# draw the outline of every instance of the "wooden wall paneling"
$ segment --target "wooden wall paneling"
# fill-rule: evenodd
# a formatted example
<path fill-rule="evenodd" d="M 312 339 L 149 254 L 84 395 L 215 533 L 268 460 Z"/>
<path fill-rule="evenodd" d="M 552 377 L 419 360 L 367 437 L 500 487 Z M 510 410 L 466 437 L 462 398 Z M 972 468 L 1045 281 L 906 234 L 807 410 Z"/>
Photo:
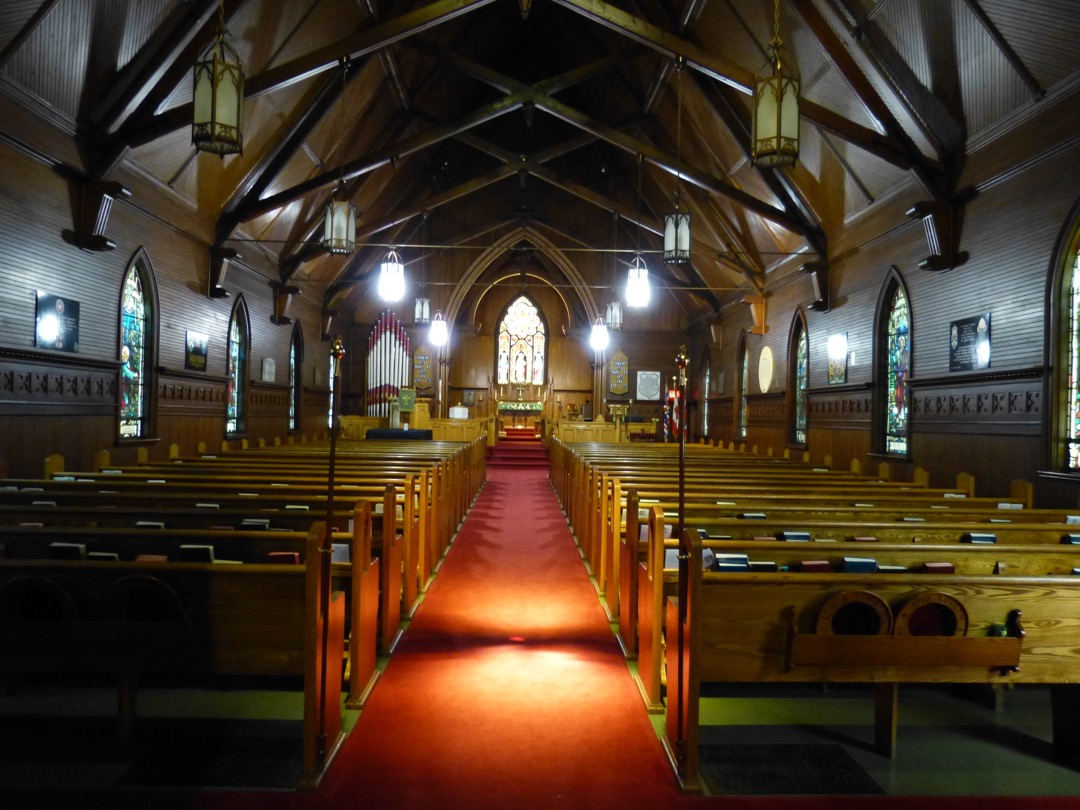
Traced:
<path fill-rule="evenodd" d="M 849 469 L 852 460 L 856 459 L 867 469 L 870 447 L 871 401 L 871 387 L 867 384 L 847 384 L 807 390 L 808 446 L 813 461 L 820 463 L 827 455 L 833 457 L 833 469 Z"/>
<path fill-rule="evenodd" d="M 1011 479 L 1019 478 L 1034 481 L 1039 467 L 1043 414 L 1042 396 L 1044 379 L 1040 368 L 1021 371 L 955 375 L 932 378 L 918 378 L 912 381 L 911 417 L 912 421 L 911 459 L 930 472 L 934 486 L 952 485 L 958 472 L 969 472 L 975 476 L 979 495 L 1007 495 Z"/>

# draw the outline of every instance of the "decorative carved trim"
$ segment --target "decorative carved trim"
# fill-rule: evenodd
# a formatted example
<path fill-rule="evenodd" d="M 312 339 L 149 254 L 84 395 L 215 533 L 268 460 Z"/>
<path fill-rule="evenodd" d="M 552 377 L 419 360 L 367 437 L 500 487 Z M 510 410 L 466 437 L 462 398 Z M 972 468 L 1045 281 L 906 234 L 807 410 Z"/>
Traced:
<path fill-rule="evenodd" d="M 1034 435 L 1040 433 L 1043 414 L 1042 370 L 1038 368 L 1034 374 L 1028 371 L 993 375 L 985 374 L 938 378 L 936 386 L 925 380 L 917 391 L 913 390 L 911 402 L 913 431 L 920 432 L 981 433 L 990 430 L 996 433 Z"/>
<path fill-rule="evenodd" d="M 105 361 L 57 355 L 37 351 L 0 349 L 0 413 L 11 414 L 42 415 L 117 416 L 119 361 Z"/>

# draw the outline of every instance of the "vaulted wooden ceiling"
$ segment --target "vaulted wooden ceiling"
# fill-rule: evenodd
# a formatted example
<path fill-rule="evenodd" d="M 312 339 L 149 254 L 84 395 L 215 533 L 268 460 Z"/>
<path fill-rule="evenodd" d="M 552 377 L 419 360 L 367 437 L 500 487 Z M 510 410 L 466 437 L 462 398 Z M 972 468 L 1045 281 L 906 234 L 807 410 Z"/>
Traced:
<path fill-rule="evenodd" d="M 1070 0 L 779 0 L 779 20 L 786 56 L 802 77 L 800 161 L 794 168 L 758 169 L 749 162 L 750 88 L 774 33 L 774 0 L 531 0 L 223 0 L 7 0 L 0 24 L 0 89 L 76 139 L 83 175 L 108 182 L 123 170 L 137 171 L 204 213 L 213 223 L 210 249 L 235 249 L 251 267 L 282 283 L 314 286 L 333 310 L 360 310 L 371 302 L 364 282 L 389 245 L 400 245 L 405 258 L 463 245 L 540 242 L 576 250 L 659 250 L 662 220 L 676 190 L 693 215 L 693 262 L 668 269 L 651 253 L 651 271 L 692 320 L 715 315 L 725 297 L 767 290 L 778 269 L 828 257 L 830 232 L 903 187 L 916 186 L 927 200 L 954 201 L 969 146 L 1046 96 L 1074 84 L 1080 71 L 1080 16 Z M 191 142 L 192 65 L 213 41 L 220 14 L 247 73 L 244 154 L 223 159 L 196 152 Z M 320 246 L 323 205 L 341 182 L 359 211 L 358 251 L 349 257 L 328 255 Z"/>

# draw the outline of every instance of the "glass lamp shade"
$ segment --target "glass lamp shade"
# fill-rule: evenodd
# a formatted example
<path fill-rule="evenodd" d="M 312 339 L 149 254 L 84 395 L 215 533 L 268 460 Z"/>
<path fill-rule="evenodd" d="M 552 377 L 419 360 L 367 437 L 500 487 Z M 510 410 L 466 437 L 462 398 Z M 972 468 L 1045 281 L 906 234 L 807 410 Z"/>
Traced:
<path fill-rule="evenodd" d="M 632 261 L 628 273 L 626 289 L 626 298 L 627 306 L 634 308 L 642 308 L 647 306 L 651 297 L 651 291 L 648 276 L 648 269 L 639 253 Z"/>
<path fill-rule="evenodd" d="M 665 216 L 664 249 L 664 263 L 672 265 L 687 264 L 690 260 L 690 213 L 686 211 L 680 211 L 676 202 L 676 208 Z"/>
<path fill-rule="evenodd" d="M 607 304 L 605 322 L 609 330 L 616 331 L 621 330 L 623 316 L 621 302 L 614 301 Z"/>
<path fill-rule="evenodd" d="M 770 166 L 792 165 L 799 155 L 799 115 L 798 106 L 800 90 L 800 80 L 785 70 L 777 53 L 767 75 L 759 77 L 754 90 L 753 109 L 752 159 L 755 165 Z"/>
<path fill-rule="evenodd" d="M 608 330 L 602 319 L 598 316 L 595 323 L 593 324 L 590 336 L 590 345 L 593 350 L 599 352 L 605 350 L 609 344 L 609 335 Z"/>
<path fill-rule="evenodd" d="M 404 266 L 395 250 L 390 250 L 382 263 L 378 283 L 378 292 L 383 301 L 390 302 L 396 302 L 403 299 L 405 292 Z"/>
<path fill-rule="evenodd" d="M 194 69 L 192 140 L 197 150 L 214 153 L 222 156 L 242 153 L 244 78 L 239 58 L 235 51 L 225 40 L 222 33 L 205 59 L 196 63 Z"/>
<path fill-rule="evenodd" d="M 448 340 L 448 328 L 441 312 L 437 312 L 434 318 L 431 322 L 429 333 L 429 341 L 434 346 L 440 347 L 446 344 Z"/>
<path fill-rule="evenodd" d="M 331 200 L 327 205 L 325 210 L 324 231 L 324 246 L 331 254 L 349 254 L 355 250 L 356 212 L 354 206 L 346 200 Z"/>
<path fill-rule="evenodd" d="M 417 324 L 427 324 L 430 320 L 430 300 L 427 298 L 416 298 L 414 304 L 414 322 Z"/>

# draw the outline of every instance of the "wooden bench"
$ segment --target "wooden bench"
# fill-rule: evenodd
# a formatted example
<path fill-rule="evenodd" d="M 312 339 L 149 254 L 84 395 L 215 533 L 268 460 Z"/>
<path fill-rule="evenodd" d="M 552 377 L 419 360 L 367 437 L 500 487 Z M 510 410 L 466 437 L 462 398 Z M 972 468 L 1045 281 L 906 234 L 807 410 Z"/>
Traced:
<path fill-rule="evenodd" d="M 886 754 L 895 750 L 898 683 L 923 682 L 1012 684 L 1019 683 L 1052 684 L 1055 747 L 1075 758 L 1080 739 L 1073 729 L 1080 669 L 1075 640 L 1080 620 L 1080 577 L 1029 577 L 994 575 L 756 573 L 744 574 L 702 572 L 703 543 L 697 533 L 688 529 L 682 537 L 680 577 L 685 586 L 666 603 L 667 654 L 667 692 L 665 746 L 684 790 L 701 790 L 698 762 L 700 688 L 706 682 L 835 682 L 875 684 L 875 746 Z M 850 635 L 834 632 L 833 619 L 843 610 L 877 613 L 883 620 L 877 633 Z M 922 610 L 954 617 L 957 629 L 953 635 L 922 635 L 916 630 Z"/>
<path fill-rule="evenodd" d="M 89 672 L 111 672 L 118 675 L 120 731 L 125 738 L 133 729 L 139 673 L 166 671 L 172 677 L 216 675 L 290 676 L 302 678 L 304 691 L 303 783 L 315 785 L 342 741 L 340 702 L 346 600 L 330 595 L 328 569 L 321 563 L 326 527 L 317 523 L 308 534 L 306 546 L 307 565 L 213 565 L 193 563 L 118 563 L 106 566 L 78 561 L 22 560 L 0 562 L 0 643 L 5 651 L 0 666 L 4 672 L 59 672 L 76 676 Z"/>

